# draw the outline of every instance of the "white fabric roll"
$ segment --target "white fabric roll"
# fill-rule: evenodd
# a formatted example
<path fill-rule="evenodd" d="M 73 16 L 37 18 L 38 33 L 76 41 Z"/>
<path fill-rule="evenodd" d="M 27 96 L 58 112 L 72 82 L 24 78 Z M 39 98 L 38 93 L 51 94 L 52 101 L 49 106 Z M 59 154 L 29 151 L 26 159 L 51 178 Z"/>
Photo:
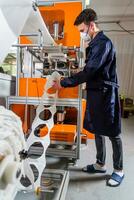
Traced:
<path fill-rule="evenodd" d="M 17 175 L 18 171 L 21 175 L 20 171 L 21 173 L 21 167 L 20 163 L 18 163 L 14 161 L 14 162 L 9 163 L 6 168 L 4 172 L 3 179 L 5 182 L 5 183 L 10 184 L 10 183 L 14 184 L 17 182 L 17 178 L 18 180 L 20 176 L 17 177 Z"/>
<path fill-rule="evenodd" d="M 12 162 L 13 162 L 14 158 L 14 156 L 12 155 L 7 155 L 0 163 L 0 180 L 3 175 L 8 164 Z"/>
<path fill-rule="evenodd" d="M 13 151 L 11 147 L 8 142 L 4 140 L 0 140 L 0 155 L 6 156 L 10 154 L 13 154 Z"/>
<path fill-rule="evenodd" d="M 19 180 L 23 171 L 23 167 L 22 162 L 20 158 L 19 152 L 26 148 L 26 145 L 22 128 L 22 123 L 20 119 L 16 114 L 11 111 L 4 108 L 5 107 L 0 106 L 0 156 L 1 154 L 2 158 L 0 161 L 0 185 L 3 185 L 3 188 L 0 188 L 0 200 L 13 200 L 18 190 Z M 18 170 L 20 170 L 20 176 L 15 176 L 18 175 Z"/>

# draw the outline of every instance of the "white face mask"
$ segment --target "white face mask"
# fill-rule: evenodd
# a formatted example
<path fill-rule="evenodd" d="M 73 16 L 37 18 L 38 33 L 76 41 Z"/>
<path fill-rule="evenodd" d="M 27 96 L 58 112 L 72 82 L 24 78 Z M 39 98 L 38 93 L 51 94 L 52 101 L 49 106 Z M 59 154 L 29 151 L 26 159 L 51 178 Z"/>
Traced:
<path fill-rule="evenodd" d="M 85 41 L 90 41 L 91 39 L 88 33 L 84 32 L 80 32 L 80 37 Z"/>

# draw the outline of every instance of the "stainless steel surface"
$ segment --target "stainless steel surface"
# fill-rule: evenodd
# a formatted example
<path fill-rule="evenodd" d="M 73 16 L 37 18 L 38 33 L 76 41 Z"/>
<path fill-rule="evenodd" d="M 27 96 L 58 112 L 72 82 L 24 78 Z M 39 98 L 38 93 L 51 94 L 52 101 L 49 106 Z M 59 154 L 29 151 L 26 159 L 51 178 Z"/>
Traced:
<path fill-rule="evenodd" d="M 67 171 L 61 170 L 49 169 L 45 169 L 42 175 L 42 177 L 41 186 L 39 190 L 40 190 L 40 194 L 38 194 L 38 197 L 34 191 L 24 192 L 19 192 L 16 197 L 15 200 L 23 200 L 21 199 L 32 200 L 30 199 L 35 200 L 39 199 L 42 200 L 65 200 L 67 190 L 69 181 L 69 172 Z M 43 181 L 43 180 L 47 179 L 51 179 L 53 183 L 51 186 L 47 187 L 44 186 Z"/>
<path fill-rule="evenodd" d="M 57 182 L 57 190 L 58 188 L 57 192 L 55 189 L 55 192 L 52 197 L 52 194 L 51 196 L 49 195 L 50 198 L 44 198 L 44 200 L 46 199 L 46 200 L 65 200 L 65 198 L 68 186 L 69 180 L 69 172 L 67 171 L 62 170 L 46 169 L 44 173 L 46 173 L 47 177 L 50 177 Z M 60 186 L 58 183 L 60 180 Z M 42 195 L 43 198 L 43 196 L 45 197 L 45 195 Z"/>
<path fill-rule="evenodd" d="M 73 2 L 82 2 L 82 3 L 86 0 L 45 0 L 45 2 L 51 2 L 50 3 L 52 2 L 53 3 L 60 3 Z M 44 2 L 43 0 L 37 0 L 37 6 L 39 2 L 40 7 L 42 5 L 40 4 Z"/>
<path fill-rule="evenodd" d="M 15 44 L 13 45 L 11 46 L 13 47 L 42 47 L 38 44 Z"/>
<path fill-rule="evenodd" d="M 21 69 L 21 50 L 19 46 L 17 49 L 17 69 L 16 82 L 16 96 L 19 96 L 19 81 Z M 18 44 L 20 41 L 20 39 L 18 39 Z"/>
<path fill-rule="evenodd" d="M 53 24 L 54 34 L 54 39 L 57 40 L 58 40 L 59 30 L 59 23 L 58 22 L 54 22 Z"/>
<path fill-rule="evenodd" d="M 0 79 L 3 80 L 11 81 L 12 80 L 11 76 L 3 73 L 0 73 Z"/>
<path fill-rule="evenodd" d="M 76 129 L 77 133 L 77 139 L 76 144 L 77 142 L 76 155 L 77 159 L 81 158 L 80 157 L 80 148 L 81 140 L 82 122 L 81 120 L 82 116 L 81 118 L 82 114 L 82 87 L 80 84 L 79 89 L 79 102 L 78 106 L 77 121 L 77 131 Z"/>
<path fill-rule="evenodd" d="M 38 105 L 41 101 L 41 98 L 35 97 L 29 97 L 25 98 L 27 97 L 15 96 L 17 97 L 13 96 L 9 96 L 11 97 L 8 97 L 8 101 L 9 105 L 14 104 L 25 104 L 27 103 L 29 105 Z M 56 104 L 58 106 L 64 106 L 71 107 L 69 106 L 79 108 L 79 105 L 78 105 L 80 101 L 79 99 L 68 99 L 60 98 L 62 99 L 57 99 Z M 55 100 L 49 98 L 45 98 L 42 102 L 45 105 L 53 105 L 55 101 Z"/>
<path fill-rule="evenodd" d="M 76 149 L 69 150 L 65 149 L 61 149 L 63 150 L 49 147 L 47 150 L 46 155 L 57 157 L 61 157 L 75 159 L 75 160 L 79 158 L 76 158 L 76 154 L 77 156 L 76 152 L 77 153 L 76 150 Z"/>
<path fill-rule="evenodd" d="M 39 33 L 27 33 L 26 34 L 22 34 L 19 36 L 39 36 Z"/>
<path fill-rule="evenodd" d="M 6 74 L 0 73 L 0 97 L 6 97 L 12 95 L 16 94 L 15 93 L 14 91 L 15 87 L 15 78 L 11 76 Z"/>

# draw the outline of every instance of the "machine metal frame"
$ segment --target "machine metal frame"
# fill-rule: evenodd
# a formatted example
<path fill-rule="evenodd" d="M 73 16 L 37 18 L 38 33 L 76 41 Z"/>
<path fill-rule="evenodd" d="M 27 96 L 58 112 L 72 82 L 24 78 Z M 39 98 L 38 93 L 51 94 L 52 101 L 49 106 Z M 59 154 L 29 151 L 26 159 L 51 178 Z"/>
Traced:
<path fill-rule="evenodd" d="M 75 160 L 79 159 L 80 155 L 80 151 L 81 133 L 81 99 L 80 97 L 77 99 L 68 99 L 60 98 L 62 99 L 57 99 L 57 103 L 56 101 L 57 106 L 75 107 L 76 108 L 78 112 L 77 117 L 77 134 L 76 149 L 70 150 L 63 150 L 48 148 L 47 154 L 53 156 L 65 157 L 75 159 Z M 7 108 L 10 109 L 10 105 L 15 104 L 25 104 L 27 103 L 29 105 L 38 105 L 40 101 L 41 98 L 35 97 L 23 97 L 19 96 L 13 97 L 15 96 L 11 96 L 7 98 Z M 46 105 L 51 105 L 55 102 L 54 101 L 53 99 L 47 99 L 47 98 L 43 100 L 43 104 Z M 80 91 L 81 94 L 81 89 L 79 89 Z"/>
<path fill-rule="evenodd" d="M 38 44 L 36 44 L 32 46 L 28 44 L 19 44 L 19 39 L 18 41 L 18 44 L 14 45 L 15 46 L 17 47 L 17 68 L 16 87 L 16 96 L 11 96 L 7 97 L 7 108 L 10 109 L 10 105 L 15 104 L 21 104 L 34 105 L 38 105 L 40 101 L 40 98 L 32 97 L 23 97 L 19 96 L 19 84 L 20 73 L 22 68 L 21 63 L 21 53 L 23 48 L 30 48 L 31 58 L 32 60 L 35 55 L 35 54 L 31 52 L 34 52 L 34 48 L 38 49 L 42 51 L 42 50 L 50 52 L 63 52 L 71 49 L 72 50 L 73 49 L 80 52 L 80 55 L 84 54 L 81 52 L 83 51 L 82 47 L 82 43 L 81 41 L 81 46 L 79 49 L 75 47 L 75 49 L 74 47 L 48 46 L 43 46 L 43 44 L 41 43 L 37 45 Z M 76 99 L 57 99 L 57 106 L 75 107 L 77 110 L 77 117 L 76 134 L 77 132 L 76 138 L 77 136 L 76 144 L 76 148 L 75 148 L 71 150 L 60 150 L 56 149 L 56 151 L 51 148 L 48 148 L 47 154 L 53 156 L 68 157 L 74 159 L 75 161 L 80 158 L 80 153 L 81 133 L 81 126 L 82 100 L 82 88 L 83 87 L 79 86 L 78 93 L 78 98 Z M 23 34 L 23 36 L 35 36 L 39 37 L 38 41 L 43 41 L 40 37 L 43 35 L 35 33 L 33 34 L 27 33 L 29 34 Z M 53 103 L 51 99 L 47 99 L 43 101 L 44 105 L 52 104 Z M 82 68 L 83 62 L 83 57 L 84 56 L 80 56 L 79 61 L 79 68 Z M 31 78 L 32 76 L 33 68 L 32 70 L 31 68 Z"/>
<path fill-rule="evenodd" d="M 76 124 L 77 129 L 77 133 L 76 148 L 74 149 L 66 150 L 62 150 L 50 148 L 48 148 L 47 153 L 47 155 L 51 156 L 62 157 L 68 158 L 74 160 L 75 162 L 80 158 L 80 154 L 81 134 L 81 123 L 82 103 L 82 88 L 83 87 L 79 86 L 78 98 L 76 99 L 57 99 L 57 106 L 65 106 L 70 107 L 68 106 L 75 107 L 77 110 L 77 126 Z M 51 46 L 51 47 L 47 46 L 45 47 L 41 42 L 41 38 L 40 39 L 38 44 L 29 45 L 27 44 L 19 44 L 19 40 L 17 45 L 13 45 L 17 47 L 17 67 L 16 88 L 16 96 L 11 96 L 7 97 L 6 107 L 10 110 L 10 105 L 15 104 L 23 104 L 34 105 L 38 105 L 40 101 L 40 98 L 32 97 L 23 97 L 19 96 L 19 80 L 21 68 L 21 48 L 27 47 L 43 48 L 50 48 L 51 51 L 55 47 Z M 52 200 L 65 200 L 65 198 L 69 181 L 69 171 L 61 170 L 45 169 L 45 171 L 42 175 L 42 178 L 47 172 L 47 175 L 53 177 L 54 179 L 57 178 L 57 173 L 59 177 L 60 175 L 61 183 L 57 193 Z M 45 2 L 55 3 L 74 2 L 82 2 L 82 8 L 84 9 L 86 5 L 84 0 L 80 0 L 76 1 L 74 0 L 46 0 Z M 44 99 L 43 104 L 46 105 L 50 104 L 49 105 L 53 104 L 53 100 L 51 99 Z M 41 192 L 50 193 L 54 192 L 51 189 L 49 190 L 43 188 L 43 185 L 41 185 Z M 80 56 L 79 68 L 83 68 L 83 61 L 84 57 Z M 38 7 L 42 4 L 42 1 L 38 0 L 40 1 L 36 1 Z M 80 53 L 82 52 L 83 54 L 82 40 L 81 42 Z M 44 199 L 44 196 L 42 195 L 41 199 Z M 36 34 L 40 37 L 41 37 L 41 34 L 40 35 Z M 38 148 L 39 152 L 41 151 Z"/>

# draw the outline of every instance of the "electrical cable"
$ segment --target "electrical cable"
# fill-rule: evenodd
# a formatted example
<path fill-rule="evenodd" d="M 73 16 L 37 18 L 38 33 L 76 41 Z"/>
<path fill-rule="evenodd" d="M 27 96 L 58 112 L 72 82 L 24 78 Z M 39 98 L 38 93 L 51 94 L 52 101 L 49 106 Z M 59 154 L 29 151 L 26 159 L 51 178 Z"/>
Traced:
<path fill-rule="evenodd" d="M 114 29 L 110 30 L 105 30 L 103 29 L 104 32 L 122 32 L 120 33 L 127 32 L 123 30 L 112 30 Z M 134 30 L 128 30 L 128 31 L 133 32 L 134 32 Z"/>
<path fill-rule="evenodd" d="M 117 25 L 124 31 L 130 34 L 134 35 L 133 31 L 132 33 L 133 30 L 131 31 L 124 28 L 120 23 L 121 22 L 116 22 Z"/>
<path fill-rule="evenodd" d="M 105 30 L 103 29 L 104 32 L 126 32 L 132 35 L 134 35 L 134 30 L 133 29 L 129 30 L 125 28 L 121 25 L 121 21 L 99 21 L 98 24 L 117 24 L 122 30 L 113 29 L 109 30 Z"/>

